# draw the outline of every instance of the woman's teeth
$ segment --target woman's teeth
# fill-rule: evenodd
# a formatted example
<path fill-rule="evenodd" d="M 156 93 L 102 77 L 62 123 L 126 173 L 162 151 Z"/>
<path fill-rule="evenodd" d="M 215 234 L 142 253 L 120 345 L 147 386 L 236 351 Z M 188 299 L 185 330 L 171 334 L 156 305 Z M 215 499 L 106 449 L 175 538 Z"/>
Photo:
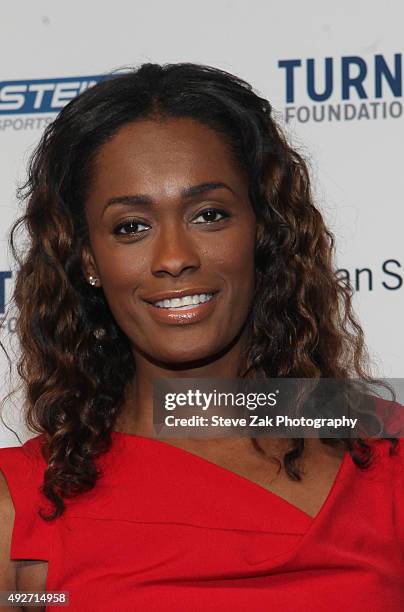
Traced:
<path fill-rule="evenodd" d="M 194 295 L 185 296 L 181 298 L 166 299 L 154 303 L 154 306 L 161 308 L 175 308 L 183 310 L 191 309 L 196 305 L 201 304 L 208 301 L 213 297 L 213 292 L 208 294 L 204 294 Z"/>

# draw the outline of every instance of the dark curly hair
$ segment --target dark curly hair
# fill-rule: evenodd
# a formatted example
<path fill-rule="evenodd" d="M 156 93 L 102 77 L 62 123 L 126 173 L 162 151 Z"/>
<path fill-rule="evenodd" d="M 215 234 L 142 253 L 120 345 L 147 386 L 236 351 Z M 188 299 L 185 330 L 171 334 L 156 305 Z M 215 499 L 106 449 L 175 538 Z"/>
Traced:
<path fill-rule="evenodd" d="M 90 286 L 84 276 L 81 255 L 89 239 L 83 204 L 91 182 L 93 162 L 100 147 L 124 125 L 145 118 L 190 117 L 214 129 L 228 142 L 236 159 L 249 176 L 249 194 L 259 227 L 256 248 L 256 292 L 252 308 L 250 341 L 243 376 L 341 379 L 352 376 L 369 381 L 367 354 L 362 330 L 351 309 L 352 288 L 338 278 L 333 266 L 334 240 L 312 198 L 308 169 L 303 157 L 289 145 L 273 116 L 271 105 L 240 78 L 216 68 L 193 63 L 144 64 L 140 67 L 108 74 L 101 81 L 72 100 L 47 127 L 30 160 L 28 180 L 19 189 L 20 200 L 26 202 L 26 211 L 13 224 L 9 240 L 12 252 L 18 264 L 12 301 L 17 307 L 16 332 L 22 350 L 16 366 L 24 387 L 26 425 L 33 432 L 46 435 L 42 452 L 47 462 L 42 491 L 54 505 L 54 513 L 40 516 L 49 521 L 64 513 L 64 499 L 93 488 L 100 474 L 94 459 L 111 447 L 111 434 L 125 398 L 125 391 L 136 370 L 129 340 L 116 324 L 102 290 Z M 359 467 L 367 467 L 373 454 L 366 440 L 359 439 L 321 439 L 326 444 L 343 444 Z M 304 448 L 304 439 L 292 439 L 292 447 L 282 458 L 287 473 L 293 480 L 302 478 L 296 463 Z M 28 231 L 29 244 L 23 246 L 19 255 L 15 242 L 15 234 L 20 225 Z M 107 332 L 99 338 L 100 328 Z"/>

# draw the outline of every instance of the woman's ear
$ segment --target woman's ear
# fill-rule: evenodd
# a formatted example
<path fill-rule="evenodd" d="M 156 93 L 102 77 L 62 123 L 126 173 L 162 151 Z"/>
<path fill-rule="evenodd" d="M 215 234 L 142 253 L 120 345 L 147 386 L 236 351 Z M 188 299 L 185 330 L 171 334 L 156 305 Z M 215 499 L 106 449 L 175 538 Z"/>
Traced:
<path fill-rule="evenodd" d="M 97 280 L 97 285 L 98 287 L 100 282 L 98 270 L 96 265 L 94 256 L 91 247 L 88 245 L 84 245 L 82 251 L 82 267 L 84 276 L 87 282 L 90 282 L 90 277 Z"/>

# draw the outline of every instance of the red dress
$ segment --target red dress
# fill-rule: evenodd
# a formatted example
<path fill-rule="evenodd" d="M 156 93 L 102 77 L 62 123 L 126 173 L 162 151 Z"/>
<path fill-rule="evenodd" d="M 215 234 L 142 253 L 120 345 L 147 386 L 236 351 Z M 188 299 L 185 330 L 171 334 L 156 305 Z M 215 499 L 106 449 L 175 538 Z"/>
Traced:
<path fill-rule="evenodd" d="M 46 510 L 50 508 L 38 492 L 45 464 L 39 453 L 39 446 L 43 436 L 35 436 L 21 447 L 0 449 L 0 468 L 6 477 L 16 510 L 10 558 L 48 559 L 47 591 L 69 591 L 68 607 L 48 606 L 45 610 L 77 612 L 153 611 L 164 612 L 250 612 L 275 610 L 285 612 L 340 612 L 348 607 L 375 612 L 398 612 L 404 610 L 404 462 L 403 440 L 399 441 L 398 455 L 388 456 L 389 441 L 374 441 L 375 457 L 370 469 L 360 471 L 346 452 L 335 481 L 322 508 L 315 518 L 257 484 L 209 461 L 163 441 L 114 432 L 112 450 L 97 459 L 104 472 L 94 489 L 66 502 L 67 509 L 61 518 L 46 524 L 35 512 L 41 501 Z"/>

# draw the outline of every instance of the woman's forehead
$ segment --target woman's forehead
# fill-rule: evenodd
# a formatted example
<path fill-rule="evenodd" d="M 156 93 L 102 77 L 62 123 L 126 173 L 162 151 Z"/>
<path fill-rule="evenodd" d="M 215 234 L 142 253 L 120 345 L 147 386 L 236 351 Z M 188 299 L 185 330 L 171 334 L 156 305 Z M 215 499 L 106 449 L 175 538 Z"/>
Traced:
<path fill-rule="evenodd" d="M 230 183 L 233 189 L 239 190 L 245 187 L 239 168 L 234 162 L 228 145 L 218 133 L 208 127 L 188 118 L 157 121 L 144 120 L 125 125 L 106 143 L 100 149 L 95 162 L 93 171 L 92 192 L 102 192 L 111 197 L 122 194 L 118 192 L 126 187 L 158 196 L 159 191 L 167 195 L 174 195 L 188 185 L 212 181 Z"/>
<path fill-rule="evenodd" d="M 206 150 L 218 157 L 218 161 L 226 163 L 231 154 L 229 146 L 223 136 L 213 129 L 199 122 L 189 118 L 168 118 L 160 121 L 147 119 L 141 120 L 124 125 L 100 148 L 97 157 L 100 162 L 106 158 L 110 161 L 112 157 L 120 160 L 136 158 L 138 159 L 159 158 L 168 162 L 172 159 L 186 159 L 190 157 L 197 157 L 199 162 L 211 163 L 211 157 L 206 156 Z"/>

